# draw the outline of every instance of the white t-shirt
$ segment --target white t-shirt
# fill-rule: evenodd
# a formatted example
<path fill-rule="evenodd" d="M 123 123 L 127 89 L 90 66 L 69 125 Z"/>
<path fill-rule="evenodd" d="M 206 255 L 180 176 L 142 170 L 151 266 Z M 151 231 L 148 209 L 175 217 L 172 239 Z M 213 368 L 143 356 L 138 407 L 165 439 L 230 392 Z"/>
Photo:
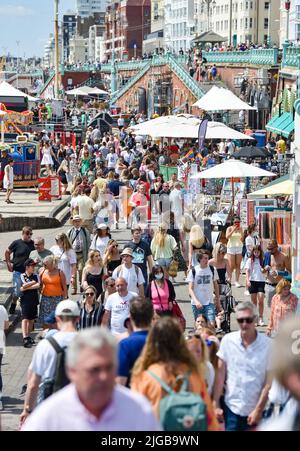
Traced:
<path fill-rule="evenodd" d="M 181 191 L 175 188 L 171 191 L 171 192 L 169 197 L 171 209 L 171 212 L 173 212 L 175 217 L 175 220 L 179 220 L 182 219 L 183 210 L 182 207 L 182 195 Z"/>
<path fill-rule="evenodd" d="M 109 153 L 106 158 L 107 164 L 108 169 L 115 168 L 118 159 L 118 155 L 115 153 Z"/>
<path fill-rule="evenodd" d="M 200 303 L 204 306 L 214 302 L 213 297 L 214 290 L 213 281 L 218 281 L 219 279 L 216 269 L 214 269 L 214 276 L 211 269 L 209 266 L 203 269 L 198 264 L 195 268 L 195 278 L 194 278 L 192 270 L 189 273 L 187 279 L 188 282 L 194 282 L 194 291 L 195 295 Z M 194 301 L 192 298 L 191 301 L 192 305 L 195 305 Z"/>
<path fill-rule="evenodd" d="M 144 284 L 145 282 L 141 269 L 137 267 L 138 269 L 138 273 L 136 270 L 134 266 L 134 264 L 129 270 L 124 264 L 120 265 L 122 266 L 121 270 L 117 268 L 113 271 L 112 277 L 116 280 L 119 276 L 120 277 L 124 278 L 127 282 L 128 286 L 128 291 L 130 291 L 136 294 L 138 294 L 138 286 Z"/>
<path fill-rule="evenodd" d="M 108 236 L 102 237 L 97 236 L 96 238 L 94 237 L 92 241 L 92 243 L 90 247 L 91 250 L 97 250 L 100 254 L 102 258 L 104 257 L 107 246 L 110 239 Z"/>
<path fill-rule="evenodd" d="M 246 261 L 245 269 L 247 269 L 250 271 L 250 275 L 249 279 L 250 281 L 261 282 L 265 282 L 265 276 L 263 272 L 262 274 L 262 267 L 258 258 L 255 258 L 253 262 L 252 262 L 251 258 L 248 258 L 247 263 Z"/>
<path fill-rule="evenodd" d="M 84 220 L 89 220 L 93 218 L 93 214 L 92 212 L 94 205 L 94 201 L 89 197 L 85 195 L 83 196 L 78 196 L 77 199 L 77 206 L 79 209 L 79 216 Z"/>
<path fill-rule="evenodd" d="M 69 285 L 71 280 L 72 271 L 71 270 L 71 265 L 77 263 L 76 252 L 72 249 L 71 249 L 66 252 L 61 249 L 58 245 L 54 245 L 56 246 L 51 247 L 50 251 L 52 252 L 54 256 L 59 257 L 59 261 L 58 268 L 65 274 L 66 280 L 66 284 Z"/>
<path fill-rule="evenodd" d="M 1 354 L 5 354 L 5 340 L 4 323 L 9 320 L 7 311 L 6 310 L 4 307 L 5 306 L 0 306 L 0 352 Z"/>
<path fill-rule="evenodd" d="M 36 375 L 41 376 L 43 380 L 47 378 L 53 378 L 55 373 L 56 357 L 56 352 L 53 347 L 47 339 L 43 339 L 38 345 L 35 350 L 33 356 L 31 363 L 29 367 Z M 58 331 L 53 337 L 62 348 L 68 346 L 76 335 L 78 332 L 64 332 Z"/>
<path fill-rule="evenodd" d="M 130 302 L 135 296 L 136 298 L 136 293 L 129 291 L 125 297 L 121 297 L 118 292 L 113 294 L 108 297 L 105 306 L 105 310 L 110 311 L 111 313 L 110 323 L 111 327 L 111 332 L 116 335 L 124 333 L 127 330 L 124 326 L 124 322 L 127 317 L 129 317 L 129 310 Z"/>
<path fill-rule="evenodd" d="M 245 240 L 245 245 L 247 249 L 248 252 L 251 252 L 254 246 L 259 245 L 260 241 L 258 236 L 247 236 Z"/>

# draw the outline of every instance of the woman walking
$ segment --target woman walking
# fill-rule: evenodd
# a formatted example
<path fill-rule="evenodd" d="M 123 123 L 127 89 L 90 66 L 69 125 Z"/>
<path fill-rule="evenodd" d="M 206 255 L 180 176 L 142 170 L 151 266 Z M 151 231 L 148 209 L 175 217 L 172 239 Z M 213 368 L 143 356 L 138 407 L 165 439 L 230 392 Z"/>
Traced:
<path fill-rule="evenodd" d="M 45 320 L 50 313 L 54 312 L 56 308 L 57 304 L 68 297 L 67 293 L 67 289 L 66 280 L 64 273 L 58 267 L 58 258 L 53 256 L 49 256 L 44 259 L 44 266 L 39 273 L 42 297 L 41 295 L 39 318 L 39 322 L 47 328 L 46 322 Z"/>
<path fill-rule="evenodd" d="M 104 273 L 104 268 L 102 259 L 99 251 L 90 251 L 88 257 L 86 264 L 83 270 L 82 278 L 82 282 L 81 287 L 85 290 L 90 286 L 94 287 L 96 291 L 96 300 L 100 296 L 103 291 L 103 282 L 102 284 Z"/>
<path fill-rule="evenodd" d="M 64 233 L 60 233 L 55 237 L 56 245 L 52 246 L 50 249 L 54 256 L 58 257 L 59 260 L 58 267 L 64 274 L 66 279 L 67 288 L 69 289 L 70 283 L 73 287 L 73 291 L 75 291 L 75 281 L 77 260 L 75 251 L 74 251 L 66 234 Z"/>
<path fill-rule="evenodd" d="M 167 270 L 172 260 L 174 253 L 177 248 L 177 244 L 175 240 L 172 236 L 167 233 L 167 226 L 161 224 L 158 228 L 154 235 L 150 248 L 156 265 L 163 267 L 165 274 L 167 274 Z"/>
<path fill-rule="evenodd" d="M 14 169 L 13 171 L 14 160 L 10 157 L 7 162 L 7 164 L 4 169 L 3 188 L 5 191 L 6 189 L 6 195 L 5 202 L 9 204 L 13 204 L 14 202 L 10 200 L 10 197 L 13 191 L 14 177 Z"/>
<path fill-rule="evenodd" d="M 260 246 L 254 246 L 246 263 L 245 270 L 246 268 L 246 286 L 248 289 L 251 296 L 251 300 L 255 306 L 259 305 L 259 319 L 258 326 L 265 326 L 263 319 L 264 306 L 265 288 L 265 272 L 263 266 L 263 253 Z"/>
<path fill-rule="evenodd" d="M 56 157 L 49 143 L 47 142 L 45 142 L 43 147 L 41 151 L 42 155 L 43 155 L 41 163 L 41 166 L 46 166 L 46 172 L 48 176 L 52 174 L 52 172 L 51 168 L 52 168 L 54 164 L 54 160 L 52 159 L 56 159 Z"/>
<path fill-rule="evenodd" d="M 165 278 L 164 271 L 162 267 L 157 265 L 152 268 L 149 280 L 150 282 L 148 288 L 147 296 L 152 302 L 154 310 L 161 316 L 166 315 L 172 316 L 173 302 L 176 298 L 175 290 L 172 284 L 169 280 Z"/>
<path fill-rule="evenodd" d="M 232 275 L 235 270 L 235 276 L 236 280 L 235 285 L 237 288 L 241 287 L 240 282 L 239 284 L 241 261 L 242 263 L 243 237 L 243 231 L 240 225 L 240 218 L 237 216 L 235 216 L 232 221 L 232 226 L 229 227 L 226 232 L 226 239 L 228 240 L 227 247 L 227 252 Z"/>
<path fill-rule="evenodd" d="M 84 292 L 84 298 L 81 306 L 80 313 L 80 317 L 78 327 L 80 329 L 82 329 L 99 326 L 101 325 L 102 318 L 104 311 L 104 305 L 97 302 L 98 297 L 97 296 L 97 292 L 94 286 L 88 285 Z"/>
<path fill-rule="evenodd" d="M 95 234 L 92 239 L 92 242 L 90 248 L 92 250 L 98 250 L 100 254 L 102 259 L 104 259 L 104 256 L 107 249 L 108 244 L 111 238 L 111 236 L 109 232 L 109 227 L 104 223 L 97 225 L 97 230 Z"/>
<path fill-rule="evenodd" d="M 187 347 L 186 341 L 176 320 L 169 317 L 165 317 L 159 319 L 150 330 L 145 347 L 144 347 L 141 355 L 134 366 L 131 381 L 131 388 L 143 395 L 150 401 L 155 414 L 159 419 L 159 406 L 161 399 L 165 397 L 167 393 L 156 378 L 157 377 L 177 392 L 180 388 L 183 380 L 188 377 L 189 387 L 189 391 L 199 394 L 206 405 L 207 409 L 207 430 L 216 432 L 219 428 L 207 390 L 204 377 L 195 358 Z"/>
<path fill-rule="evenodd" d="M 103 259 L 104 267 L 106 268 L 107 272 L 108 275 L 111 276 L 113 272 L 117 267 L 121 265 L 122 262 L 119 249 L 119 246 L 116 240 L 110 239 L 112 240 L 109 240 L 107 248 Z"/>
<path fill-rule="evenodd" d="M 270 336 L 278 331 L 281 321 L 285 319 L 288 315 L 295 315 L 298 303 L 298 299 L 296 295 L 295 295 L 290 292 L 291 288 L 291 284 L 287 280 L 283 279 L 277 284 L 276 290 L 276 295 L 272 298 L 270 319 L 268 325 L 266 335 Z"/>
<path fill-rule="evenodd" d="M 226 284 L 229 279 L 230 282 L 231 278 L 231 270 L 229 262 L 225 257 L 227 253 L 227 249 L 225 245 L 220 242 L 214 246 L 213 253 L 213 258 L 209 260 L 209 265 L 213 266 L 217 271 L 219 279 L 218 283 L 224 285 Z"/>

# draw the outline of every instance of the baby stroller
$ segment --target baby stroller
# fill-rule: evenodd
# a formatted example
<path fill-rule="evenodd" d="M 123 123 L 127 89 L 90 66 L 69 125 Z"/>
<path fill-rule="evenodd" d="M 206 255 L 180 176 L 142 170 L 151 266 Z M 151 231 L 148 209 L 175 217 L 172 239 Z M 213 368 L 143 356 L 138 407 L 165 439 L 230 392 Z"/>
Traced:
<path fill-rule="evenodd" d="M 226 334 L 230 332 L 231 332 L 231 318 L 230 318 L 232 313 L 235 312 L 235 306 L 238 304 L 232 294 L 231 284 L 227 283 L 225 284 L 219 284 L 219 290 L 220 300 L 222 307 L 224 311 L 224 314 L 222 315 L 220 327 L 221 328 L 223 333 Z"/>

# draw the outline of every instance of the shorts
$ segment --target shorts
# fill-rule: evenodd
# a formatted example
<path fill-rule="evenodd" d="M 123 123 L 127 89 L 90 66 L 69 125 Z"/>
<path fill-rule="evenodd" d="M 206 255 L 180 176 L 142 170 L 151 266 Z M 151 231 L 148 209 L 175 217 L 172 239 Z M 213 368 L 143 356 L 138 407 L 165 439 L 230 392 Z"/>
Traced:
<path fill-rule="evenodd" d="M 156 260 L 155 261 L 155 265 L 158 265 L 164 267 L 168 267 L 170 264 L 172 260 L 172 258 L 161 258 Z"/>
<path fill-rule="evenodd" d="M 208 320 L 208 321 L 213 322 L 215 321 L 215 305 L 212 303 L 209 304 L 204 306 L 200 309 L 198 309 L 193 303 L 192 305 L 192 309 L 194 317 L 195 321 L 200 314 L 201 314 L 205 316 Z"/>
<path fill-rule="evenodd" d="M 38 304 L 37 304 L 34 302 L 22 302 L 21 300 L 21 305 L 22 319 L 31 320 L 33 320 L 37 318 L 38 314 Z"/>
<path fill-rule="evenodd" d="M 232 255 L 242 255 L 242 249 L 244 248 L 240 247 L 230 247 L 232 248 L 227 248 L 227 254 Z"/>
<path fill-rule="evenodd" d="M 22 285 L 21 278 L 21 272 L 13 271 L 13 281 L 12 279 L 13 287 L 13 297 L 16 299 L 20 297 L 21 292 L 20 290 Z"/>
<path fill-rule="evenodd" d="M 251 294 L 264 293 L 265 293 L 265 282 L 250 281 L 249 293 Z"/>

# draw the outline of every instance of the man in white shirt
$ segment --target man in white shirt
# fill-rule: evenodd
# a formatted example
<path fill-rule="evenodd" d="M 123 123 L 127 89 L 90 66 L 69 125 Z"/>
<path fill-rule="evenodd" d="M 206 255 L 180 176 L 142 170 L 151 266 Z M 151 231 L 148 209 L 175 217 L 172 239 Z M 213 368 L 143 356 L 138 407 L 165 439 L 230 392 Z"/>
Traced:
<path fill-rule="evenodd" d="M 213 327 L 215 324 L 215 314 L 214 293 L 215 291 L 216 306 L 218 311 L 221 312 L 222 308 L 219 297 L 218 274 L 216 269 L 212 266 L 208 266 L 209 256 L 205 251 L 200 251 L 198 256 L 199 264 L 189 272 L 187 279 L 189 283 L 189 292 L 191 300 L 192 309 L 195 321 L 200 314 L 204 314 Z"/>
<path fill-rule="evenodd" d="M 271 340 L 264 335 L 257 332 L 255 325 L 257 318 L 257 313 L 256 308 L 253 303 L 247 301 L 239 303 L 236 309 L 237 321 L 240 327 L 240 331 L 230 333 L 224 336 L 221 342 L 220 348 L 217 354 L 219 358 L 217 377 L 214 392 L 214 402 L 219 418 L 223 417 L 223 410 L 220 409 L 220 399 L 225 386 L 224 412 L 225 426 L 227 431 L 245 431 L 258 424 L 262 416 L 263 411 L 268 398 L 269 389 L 271 385 L 268 374 Z"/>
<path fill-rule="evenodd" d="M 142 272 L 140 268 L 132 263 L 133 259 L 133 249 L 129 248 L 125 248 L 121 254 L 121 256 L 123 263 L 113 271 L 112 278 L 116 280 L 119 276 L 126 280 L 128 286 L 128 290 L 134 293 L 137 295 L 144 296 L 144 286 L 145 280 Z"/>
<path fill-rule="evenodd" d="M 116 340 L 108 331 L 102 328 L 92 328 L 81 331 L 75 338 L 68 349 L 66 359 L 67 372 L 71 381 L 69 385 L 42 403 L 33 413 L 22 428 L 23 431 L 146 431 L 158 431 L 162 429 L 154 415 L 150 404 L 143 396 L 115 383 L 115 379 L 117 372 L 117 363 Z M 99 440 L 100 445 L 107 443 L 107 439 L 100 435 Z M 128 438 L 129 447 L 133 447 L 136 438 Z"/>
<path fill-rule="evenodd" d="M 137 296 L 136 293 L 128 291 L 128 285 L 126 281 L 123 277 L 118 277 L 116 281 L 116 288 L 117 292 L 110 295 L 107 299 L 105 306 L 105 311 L 101 325 L 104 326 L 108 326 L 110 324 L 111 331 L 113 335 L 118 335 L 123 333 L 127 330 L 124 326 L 124 322 L 127 317 L 129 317 L 129 312 L 130 302 Z"/>
<path fill-rule="evenodd" d="M 170 207 L 171 211 L 174 215 L 175 225 L 176 228 L 179 228 L 183 215 L 183 198 L 181 190 L 182 189 L 181 184 L 178 180 L 174 184 L 174 188 L 171 192 L 169 196 L 170 203 Z"/>
<path fill-rule="evenodd" d="M 20 424 L 22 425 L 35 407 L 37 399 L 39 384 L 44 380 L 48 378 L 53 379 L 55 375 L 57 357 L 57 353 L 53 346 L 47 339 L 43 339 L 36 348 L 29 368 L 27 390 L 25 395 L 24 408 L 20 418 Z M 78 305 L 75 301 L 65 300 L 59 303 L 56 308 L 55 313 L 58 331 L 53 337 L 60 347 L 64 348 L 69 345 L 76 335 L 76 326 L 79 319 L 80 313 Z"/>
<path fill-rule="evenodd" d="M 94 202 L 90 197 L 91 189 L 88 187 L 84 189 L 84 194 L 77 197 L 77 200 L 75 210 L 83 221 L 84 221 L 84 225 L 91 234 L 93 231 L 93 226 L 94 206 Z"/>
<path fill-rule="evenodd" d="M 120 114 L 120 116 L 117 121 L 118 126 L 119 130 L 122 130 L 123 126 L 124 128 L 125 123 L 124 119 Z"/>
<path fill-rule="evenodd" d="M 115 170 L 116 162 L 117 164 L 118 157 L 113 147 L 111 147 L 109 152 L 106 158 L 107 166 L 108 169 L 111 170 Z"/>
<path fill-rule="evenodd" d="M 228 155 L 231 156 L 234 154 L 235 150 L 235 145 L 233 141 L 231 140 L 233 139 L 230 139 L 227 141 Z"/>

